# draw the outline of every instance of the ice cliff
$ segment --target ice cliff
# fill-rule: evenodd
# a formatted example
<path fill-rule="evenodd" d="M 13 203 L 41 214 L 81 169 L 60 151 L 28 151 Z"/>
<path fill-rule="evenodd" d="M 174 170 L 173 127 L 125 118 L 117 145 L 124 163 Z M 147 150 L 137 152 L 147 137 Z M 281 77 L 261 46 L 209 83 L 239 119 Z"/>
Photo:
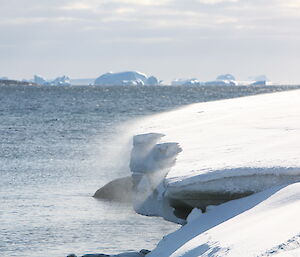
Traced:
<path fill-rule="evenodd" d="M 157 85 L 160 83 L 156 77 L 152 76 L 148 77 L 148 76 L 142 73 L 134 71 L 127 71 L 125 72 L 114 73 L 110 72 L 102 75 L 95 80 L 94 84 L 97 85 Z"/>

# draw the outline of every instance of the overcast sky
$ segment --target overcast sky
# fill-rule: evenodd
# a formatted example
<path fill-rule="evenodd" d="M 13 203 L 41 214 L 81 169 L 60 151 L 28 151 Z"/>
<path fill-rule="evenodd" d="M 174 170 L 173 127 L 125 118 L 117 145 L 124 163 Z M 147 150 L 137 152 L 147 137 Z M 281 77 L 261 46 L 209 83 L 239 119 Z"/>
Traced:
<path fill-rule="evenodd" d="M 156 76 L 166 81 L 182 77 L 195 77 L 201 80 L 210 80 L 222 73 L 231 73 L 239 79 L 245 79 L 249 76 L 263 74 L 276 82 L 300 83 L 300 0 L 86 0 L 82 1 L 70 0 L 0 0 L 0 77 L 5 76 L 18 79 L 29 78 L 36 74 L 49 78 L 65 74 L 73 78 L 93 78 L 109 71 L 138 70 L 147 74 Z"/>

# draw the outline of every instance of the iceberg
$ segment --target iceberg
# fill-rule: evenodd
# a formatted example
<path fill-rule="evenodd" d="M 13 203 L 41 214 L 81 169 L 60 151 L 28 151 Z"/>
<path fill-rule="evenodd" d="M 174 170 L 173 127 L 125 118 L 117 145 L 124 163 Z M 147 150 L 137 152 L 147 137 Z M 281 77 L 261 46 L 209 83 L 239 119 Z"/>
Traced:
<path fill-rule="evenodd" d="M 190 79 L 177 79 L 172 81 L 171 84 L 171 85 L 176 86 L 191 86 L 195 85 L 196 86 L 204 84 L 202 83 L 198 80 L 196 78 L 192 78 Z"/>
<path fill-rule="evenodd" d="M 237 84 L 236 80 L 234 76 L 230 74 L 224 74 L 217 76 L 216 80 L 210 81 L 205 82 L 205 85 L 208 86 L 236 86 Z"/>
<path fill-rule="evenodd" d="M 224 74 L 217 76 L 216 80 L 228 80 L 235 81 L 236 80 L 234 76 L 230 74 Z"/>
<path fill-rule="evenodd" d="M 70 80 L 70 78 L 64 75 L 65 76 L 58 77 L 52 81 L 51 80 L 50 85 L 59 86 L 69 86 L 71 85 Z"/>
<path fill-rule="evenodd" d="M 256 81 L 251 83 L 250 85 L 253 86 L 266 86 L 266 81 L 264 80 L 260 81 Z"/>
<path fill-rule="evenodd" d="M 34 75 L 33 82 L 39 85 L 43 85 L 47 83 L 48 83 L 43 77 L 36 75 Z"/>
<path fill-rule="evenodd" d="M 153 76 L 148 77 L 148 76 L 142 73 L 134 71 L 127 71 L 125 72 L 114 73 L 110 72 L 102 75 L 95 80 L 94 84 L 97 85 L 126 85 L 124 86 L 131 85 L 137 85 L 135 86 L 144 85 L 159 85 L 159 82 L 157 78 Z"/>
<path fill-rule="evenodd" d="M 34 75 L 33 82 L 39 85 L 54 86 L 69 86 L 71 85 L 69 77 L 64 75 L 60 77 L 58 77 L 53 80 L 47 80 L 40 76 L 36 75 Z"/>
<path fill-rule="evenodd" d="M 234 86 L 236 85 L 235 81 L 227 80 L 216 80 L 212 81 L 208 81 L 203 84 L 206 86 Z"/>

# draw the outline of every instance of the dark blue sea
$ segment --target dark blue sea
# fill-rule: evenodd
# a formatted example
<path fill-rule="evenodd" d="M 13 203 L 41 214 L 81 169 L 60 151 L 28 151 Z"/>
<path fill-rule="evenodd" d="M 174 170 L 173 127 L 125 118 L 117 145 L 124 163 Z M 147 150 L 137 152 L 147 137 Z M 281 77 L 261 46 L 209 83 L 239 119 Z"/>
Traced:
<path fill-rule="evenodd" d="M 164 235 L 177 229 L 177 225 L 165 221 L 160 218 L 140 216 L 134 213 L 130 205 L 97 200 L 92 197 L 96 190 L 113 179 L 129 175 L 128 162 L 132 134 L 127 124 L 145 116 L 193 103 L 284 90 L 288 87 L 169 87 L 165 86 L 147 87 L 101 87 L 85 86 L 55 87 L 13 86 L 0 86 L 0 257 L 20 256 L 25 257 L 62 257 L 73 252 L 79 255 L 89 253 L 117 253 L 145 248 L 151 250 Z"/>

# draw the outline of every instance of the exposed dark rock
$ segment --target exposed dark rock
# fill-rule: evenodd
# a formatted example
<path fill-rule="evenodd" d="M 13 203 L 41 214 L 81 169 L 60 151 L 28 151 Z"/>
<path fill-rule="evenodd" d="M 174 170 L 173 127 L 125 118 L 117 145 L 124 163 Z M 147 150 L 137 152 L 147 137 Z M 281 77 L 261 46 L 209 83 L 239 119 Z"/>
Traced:
<path fill-rule="evenodd" d="M 184 219 L 187 217 L 193 208 L 198 208 L 205 212 L 207 206 L 212 205 L 218 205 L 226 202 L 232 200 L 248 196 L 255 192 L 233 193 L 214 193 L 216 194 L 211 193 L 191 192 L 186 192 L 182 191 L 176 195 L 172 195 L 172 198 L 168 197 L 169 202 L 171 206 L 175 209 L 174 211 L 174 215 L 179 218 Z"/>
<path fill-rule="evenodd" d="M 119 178 L 112 181 L 96 191 L 93 197 L 101 199 L 104 199 L 114 201 L 127 202 L 131 202 L 132 200 L 132 188 L 133 186 L 131 177 L 126 177 L 122 178 Z"/>
<path fill-rule="evenodd" d="M 127 252 L 119 254 L 114 255 L 98 254 L 88 254 L 81 256 L 84 257 L 145 257 L 145 255 L 151 252 L 151 251 L 144 249 L 143 249 L 139 251 L 141 252 Z M 74 254 L 71 254 L 66 257 L 78 257 Z"/>
<path fill-rule="evenodd" d="M 11 80 L 0 80 L 0 86 L 14 86 L 18 85 L 23 86 L 21 85 L 30 86 L 37 86 L 37 84 L 30 82 L 23 81 Z"/>
<path fill-rule="evenodd" d="M 109 257 L 112 255 L 100 254 L 87 254 L 85 255 L 81 256 L 83 257 Z"/>
<path fill-rule="evenodd" d="M 142 249 L 141 251 L 140 249 L 140 253 L 145 255 L 151 252 L 151 251 L 146 249 Z"/>

